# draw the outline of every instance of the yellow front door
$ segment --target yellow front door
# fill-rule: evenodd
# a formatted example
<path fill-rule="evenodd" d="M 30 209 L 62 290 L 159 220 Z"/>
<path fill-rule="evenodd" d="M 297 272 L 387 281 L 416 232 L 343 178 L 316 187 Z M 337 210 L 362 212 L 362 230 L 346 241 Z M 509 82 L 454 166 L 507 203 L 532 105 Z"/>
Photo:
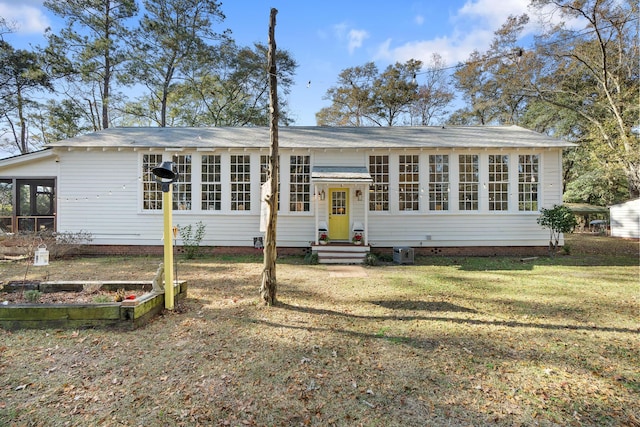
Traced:
<path fill-rule="evenodd" d="M 349 240 L 350 236 L 349 229 L 349 190 L 344 188 L 331 188 L 329 191 L 329 221 L 328 225 L 329 231 L 329 240 Z"/>

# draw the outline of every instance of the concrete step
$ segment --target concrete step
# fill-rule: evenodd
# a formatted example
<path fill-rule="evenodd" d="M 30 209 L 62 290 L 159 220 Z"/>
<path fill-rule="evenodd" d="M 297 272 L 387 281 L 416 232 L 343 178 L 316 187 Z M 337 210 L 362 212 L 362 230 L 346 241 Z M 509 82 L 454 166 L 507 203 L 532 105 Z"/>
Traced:
<path fill-rule="evenodd" d="M 312 246 L 312 251 L 318 255 L 318 262 L 322 264 L 362 264 L 366 255 L 370 250 L 370 246 L 347 244 L 332 244 L 328 245 L 317 245 Z"/>

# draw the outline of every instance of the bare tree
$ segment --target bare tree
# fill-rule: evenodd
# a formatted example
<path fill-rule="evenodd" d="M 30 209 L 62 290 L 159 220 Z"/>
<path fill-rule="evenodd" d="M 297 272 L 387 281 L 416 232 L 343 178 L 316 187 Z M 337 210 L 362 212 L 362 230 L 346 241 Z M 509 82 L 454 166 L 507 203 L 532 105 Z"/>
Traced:
<path fill-rule="evenodd" d="M 277 257 L 276 238 L 279 166 L 278 161 L 278 115 L 277 78 L 276 56 L 275 27 L 277 10 L 272 7 L 270 15 L 269 35 L 268 68 L 270 92 L 270 141 L 269 178 L 266 185 L 269 185 L 269 191 L 265 198 L 267 206 L 267 223 L 265 235 L 264 254 L 264 262 L 261 289 L 261 296 L 266 305 L 272 306 L 277 303 L 276 261 Z"/>
<path fill-rule="evenodd" d="M 420 125 L 425 126 L 434 124 L 433 122 L 447 114 L 447 107 L 455 97 L 453 91 L 449 88 L 445 68 L 445 62 L 440 54 L 434 53 L 429 64 L 424 74 L 424 82 L 418 86 L 416 99 L 411 107 L 411 116 L 417 118 Z"/>

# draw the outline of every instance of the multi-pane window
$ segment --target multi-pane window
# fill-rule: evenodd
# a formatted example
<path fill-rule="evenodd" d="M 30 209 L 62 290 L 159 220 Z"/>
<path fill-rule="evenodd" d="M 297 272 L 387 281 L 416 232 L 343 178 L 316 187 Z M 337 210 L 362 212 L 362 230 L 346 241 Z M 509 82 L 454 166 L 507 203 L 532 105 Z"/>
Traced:
<path fill-rule="evenodd" d="M 509 159 L 509 155 L 489 155 L 489 181 L 488 185 L 489 207 L 489 211 L 504 211 L 508 210 L 509 184 L 509 166 L 508 168 Z"/>
<path fill-rule="evenodd" d="M 191 210 L 192 196 L 192 155 L 179 155 L 174 157 L 175 169 L 178 174 L 178 180 L 173 189 L 173 210 Z"/>
<path fill-rule="evenodd" d="M 208 210 L 221 211 L 221 195 L 222 191 L 221 178 L 221 155 L 203 155 L 202 158 L 201 170 L 202 192 L 201 198 L 202 200 L 201 204 L 202 210 Z"/>
<path fill-rule="evenodd" d="M 374 182 L 370 186 L 369 211 L 389 211 L 389 155 L 377 155 L 369 157 L 369 172 Z"/>
<path fill-rule="evenodd" d="M 0 179 L 0 235 L 3 232 L 8 233 L 13 232 L 13 179 Z"/>
<path fill-rule="evenodd" d="M 459 200 L 459 210 L 464 211 L 474 211 L 478 210 L 479 173 L 478 155 L 459 155 L 459 190 L 458 194 Z"/>
<path fill-rule="evenodd" d="M 538 185 L 539 155 L 519 155 L 518 172 L 518 186 L 519 208 L 520 211 L 538 211 Z"/>
<path fill-rule="evenodd" d="M 230 155 L 230 174 L 231 196 L 231 210 L 235 211 L 246 210 L 250 210 L 251 189 L 250 174 L 250 155 Z"/>
<path fill-rule="evenodd" d="M 399 155 L 399 210 L 404 211 L 419 210 L 419 155 Z"/>
<path fill-rule="evenodd" d="M 297 212 L 310 211 L 310 156 L 290 156 L 290 211 Z"/>
<path fill-rule="evenodd" d="M 429 155 L 429 210 L 449 210 L 449 155 Z"/>
<path fill-rule="evenodd" d="M 260 155 L 260 182 L 261 186 L 266 183 L 269 176 L 269 171 L 270 155 Z M 280 206 L 280 198 L 278 198 L 278 205 L 277 209 L 279 210 Z M 278 194 L 280 189 L 280 182 L 278 182 Z"/>
<path fill-rule="evenodd" d="M 154 168 L 162 162 L 162 154 L 144 154 L 142 162 L 142 174 L 143 196 L 143 210 L 157 210 L 162 209 L 162 192 L 161 185 L 156 180 L 155 176 L 152 172 L 153 167 Z"/>

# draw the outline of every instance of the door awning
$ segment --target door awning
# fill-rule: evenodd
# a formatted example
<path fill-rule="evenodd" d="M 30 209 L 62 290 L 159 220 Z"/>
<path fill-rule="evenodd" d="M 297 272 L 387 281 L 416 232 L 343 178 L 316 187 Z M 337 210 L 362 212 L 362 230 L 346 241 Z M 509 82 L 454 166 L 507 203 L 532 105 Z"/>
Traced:
<path fill-rule="evenodd" d="M 312 182 L 317 183 L 348 183 L 355 184 L 359 183 L 366 184 L 374 182 L 366 167 L 355 167 L 333 166 L 314 166 L 312 170 L 311 177 Z"/>

